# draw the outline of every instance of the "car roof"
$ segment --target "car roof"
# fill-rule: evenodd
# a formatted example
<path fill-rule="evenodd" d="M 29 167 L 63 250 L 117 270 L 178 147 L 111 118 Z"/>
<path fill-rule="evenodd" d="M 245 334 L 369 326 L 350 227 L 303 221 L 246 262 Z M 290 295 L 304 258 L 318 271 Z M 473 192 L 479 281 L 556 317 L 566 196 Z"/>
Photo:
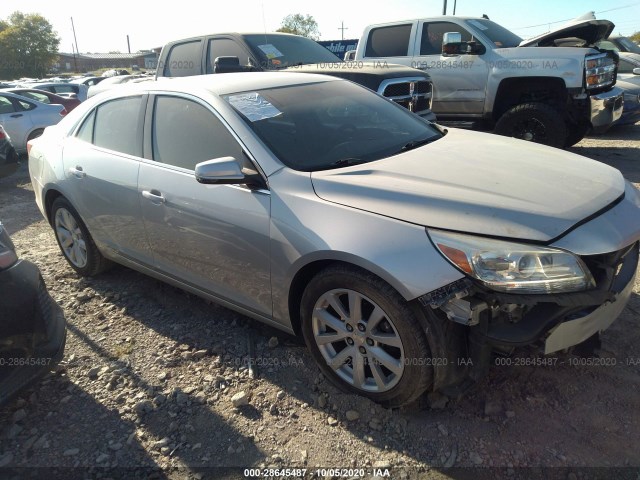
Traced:
<path fill-rule="evenodd" d="M 296 85 L 300 85 L 334 81 L 345 81 L 335 77 L 324 75 L 304 73 L 280 72 L 242 72 L 238 73 L 212 74 L 186 77 L 161 78 L 155 81 L 131 84 L 113 91 L 113 96 L 134 90 L 139 91 L 167 90 L 176 91 L 204 90 L 218 96 L 233 93 Z"/>

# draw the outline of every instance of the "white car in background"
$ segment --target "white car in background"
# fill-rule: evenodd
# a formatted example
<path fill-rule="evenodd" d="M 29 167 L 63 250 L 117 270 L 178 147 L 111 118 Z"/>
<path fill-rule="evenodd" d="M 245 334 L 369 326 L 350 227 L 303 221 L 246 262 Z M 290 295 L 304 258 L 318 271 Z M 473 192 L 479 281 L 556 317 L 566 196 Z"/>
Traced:
<path fill-rule="evenodd" d="M 0 91 L 0 123 L 10 137 L 15 148 L 18 153 L 26 152 L 26 145 L 28 141 L 41 135 L 46 127 L 57 124 L 67 113 L 66 109 L 61 105 L 55 104 L 46 104 L 4 91 Z"/>

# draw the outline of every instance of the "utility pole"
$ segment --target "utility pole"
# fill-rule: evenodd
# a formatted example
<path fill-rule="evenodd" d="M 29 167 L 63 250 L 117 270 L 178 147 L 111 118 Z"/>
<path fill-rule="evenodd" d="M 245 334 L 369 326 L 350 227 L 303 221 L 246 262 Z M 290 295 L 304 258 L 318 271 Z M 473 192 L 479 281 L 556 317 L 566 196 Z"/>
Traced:
<path fill-rule="evenodd" d="M 338 27 L 339 30 L 341 30 L 341 39 L 344 40 L 344 30 L 348 29 L 348 27 L 344 27 L 344 21 L 341 21 L 341 27 Z"/>
<path fill-rule="evenodd" d="M 446 15 L 447 5 L 447 0 L 444 0 L 443 3 L 443 11 L 442 15 Z"/>
<path fill-rule="evenodd" d="M 457 0 L 454 0 L 453 13 L 454 17 L 456 13 L 456 8 Z"/>
<path fill-rule="evenodd" d="M 79 47 L 78 49 L 76 34 L 73 19 L 74 18 L 70 17 L 71 19 L 72 28 L 73 32 L 75 45 L 74 60 L 75 69 L 77 73 L 79 73 L 77 67 L 76 52 L 79 56 Z M 73 44 L 72 46 L 72 53 L 73 51 Z"/>
<path fill-rule="evenodd" d="M 74 62 L 74 68 L 76 73 L 79 73 L 78 70 L 76 54 L 76 51 L 74 50 L 74 46 L 72 42 L 72 51 Z"/>
<path fill-rule="evenodd" d="M 131 54 L 130 41 L 128 33 L 127 35 L 127 39 L 128 53 Z"/>

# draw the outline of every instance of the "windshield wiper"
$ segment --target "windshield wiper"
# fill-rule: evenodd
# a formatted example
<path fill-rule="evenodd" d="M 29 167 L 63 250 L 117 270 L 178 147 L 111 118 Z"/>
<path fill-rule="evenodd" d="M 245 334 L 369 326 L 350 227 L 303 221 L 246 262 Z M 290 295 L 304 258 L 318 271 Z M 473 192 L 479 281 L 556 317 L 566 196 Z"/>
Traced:
<path fill-rule="evenodd" d="M 405 152 L 419 147 L 427 144 L 435 140 L 436 138 L 432 136 L 425 139 L 411 141 L 404 145 L 400 150 L 400 152 Z"/>
<path fill-rule="evenodd" d="M 359 164 L 364 162 L 365 161 L 359 158 L 349 157 L 351 158 L 346 158 L 340 159 L 328 165 L 329 168 L 336 168 L 355 165 Z"/>

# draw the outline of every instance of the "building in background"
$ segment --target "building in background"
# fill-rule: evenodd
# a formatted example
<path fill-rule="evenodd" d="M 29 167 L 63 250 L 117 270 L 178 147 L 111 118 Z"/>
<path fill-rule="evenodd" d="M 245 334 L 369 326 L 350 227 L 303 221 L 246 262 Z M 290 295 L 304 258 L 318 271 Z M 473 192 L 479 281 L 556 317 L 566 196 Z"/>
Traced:
<path fill-rule="evenodd" d="M 146 50 L 135 53 L 106 53 L 108 54 L 97 53 L 93 54 L 89 53 L 74 54 L 70 53 L 59 53 L 58 61 L 53 65 L 53 70 L 59 73 L 70 72 L 88 72 L 103 68 L 121 68 L 130 69 L 135 66 L 142 69 L 156 69 L 158 54 L 155 50 Z"/>

